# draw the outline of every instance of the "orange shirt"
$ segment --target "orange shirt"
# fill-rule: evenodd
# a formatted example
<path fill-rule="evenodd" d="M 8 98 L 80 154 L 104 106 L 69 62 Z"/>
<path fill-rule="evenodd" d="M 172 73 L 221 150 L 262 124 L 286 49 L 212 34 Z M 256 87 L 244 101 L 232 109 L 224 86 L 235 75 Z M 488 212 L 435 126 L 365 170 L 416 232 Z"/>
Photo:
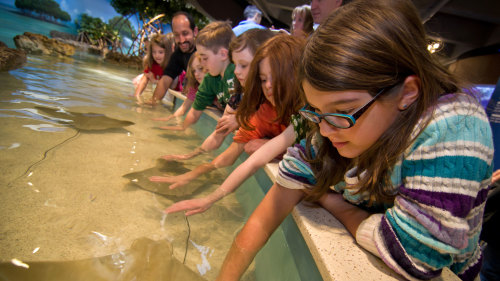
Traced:
<path fill-rule="evenodd" d="M 261 104 L 258 110 L 250 119 L 250 125 L 255 128 L 252 130 L 246 130 L 240 127 L 240 128 L 235 134 L 233 141 L 239 143 L 246 143 L 254 139 L 272 138 L 278 135 L 285 130 L 288 124 L 279 124 L 277 120 L 276 122 L 277 114 L 275 109 L 270 103 L 266 102 Z"/>

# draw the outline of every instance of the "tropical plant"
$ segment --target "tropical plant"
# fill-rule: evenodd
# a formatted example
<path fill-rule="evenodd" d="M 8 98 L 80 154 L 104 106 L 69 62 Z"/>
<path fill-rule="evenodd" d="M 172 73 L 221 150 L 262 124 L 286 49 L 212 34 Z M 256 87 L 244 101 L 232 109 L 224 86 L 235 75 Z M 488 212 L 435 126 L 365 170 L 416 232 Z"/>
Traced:
<path fill-rule="evenodd" d="M 75 20 L 76 25 L 78 30 L 78 41 L 84 42 L 98 47 L 101 49 L 105 48 L 110 47 L 115 50 L 121 47 L 120 40 L 121 38 L 118 30 L 112 27 L 104 22 L 99 18 L 89 16 L 89 15 L 85 13 L 80 15 L 79 19 Z"/>

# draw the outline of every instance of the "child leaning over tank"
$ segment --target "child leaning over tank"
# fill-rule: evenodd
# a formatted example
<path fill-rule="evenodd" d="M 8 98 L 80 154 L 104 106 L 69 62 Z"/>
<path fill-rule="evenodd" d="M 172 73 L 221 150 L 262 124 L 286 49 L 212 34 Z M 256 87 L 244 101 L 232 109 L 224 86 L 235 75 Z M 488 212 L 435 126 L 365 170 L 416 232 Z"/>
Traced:
<path fill-rule="evenodd" d="M 148 83 L 157 83 L 162 76 L 164 67 L 168 64 L 170 57 L 173 52 L 174 44 L 173 34 L 163 35 L 158 33 L 153 35 L 149 41 L 147 49 L 147 53 L 143 60 L 144 68 L 144 73 L 134 79 L 134 84 L 136 87 L 134 95 L 138 104 L 143 104 L 142 94 Z"/>
<path fill-rule="evenodd" d="M 206 71 L 203 67 L 201 63 L 201 58 L 198 53 L 195 52 L 190 58 L 188 63 L 188 67 L 185 79 L 186 83 L 182 91 L 186 98 L 180 107 L 172 114 L 166 117 L 160 118 L 153 118 L 153 120 L 158 121 L 169 121 L 170 119 L 180 117 L 184 115 L 190 108 L 195 99 L 197 90 L 203 79 L 206 73 Z"/>

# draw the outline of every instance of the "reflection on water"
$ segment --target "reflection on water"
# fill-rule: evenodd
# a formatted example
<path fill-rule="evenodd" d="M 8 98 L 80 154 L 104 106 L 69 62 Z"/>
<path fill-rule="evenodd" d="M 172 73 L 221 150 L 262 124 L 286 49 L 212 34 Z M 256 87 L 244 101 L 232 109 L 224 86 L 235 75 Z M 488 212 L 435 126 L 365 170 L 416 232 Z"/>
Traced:
<path fill-rule="evenodd" d="M 76 261 L 70 268 L 88 265 L 129 249 L 135 240 L 145 237 L 159 243 L 168 242 L 172 249 L 175 260 L 182 262 L 185 255 L 187 268 L 209 280 L 214 279 L 236 231 L 241 227 L 245 214 L 233 195 L 229 196 L 203 214 L 185 219 L 183 214 L 164 215 L 162 211 L 175 200 L 179 200 L 178 196 L 164 196 L 147 184 L 135 183 L 122 175 L 134 173 L 135 178 L 153 169 L 161 173 L 180 173 L 212 158 L 210 154 L 173 166 L 158 165 L 157 159 L 162 155 L 187 152 L 203 141 L 193 132 L 168 133 L 155 129 L 160 123 L 150 119 L 171 113 L 163 107 L 138 109 L 130 96 L 134 92 L 131 80 L 138 72 L 105 64 L 95 57 L 82 54 L 73 58 L 60 59 L 49 57 L 29 56 L 27 65 L 21 69 L 0 73 L 0 146 L 1 192 L 0 211 L 2 218 L 0 225 L 0 262 L 16 260 L 35 267 L 46 264 L 62 269 L 50 261 Z M 213 190 L 227 175 L 223 172 L 218 172 L 195 183 L 192 193 L 201 196 Z"/>

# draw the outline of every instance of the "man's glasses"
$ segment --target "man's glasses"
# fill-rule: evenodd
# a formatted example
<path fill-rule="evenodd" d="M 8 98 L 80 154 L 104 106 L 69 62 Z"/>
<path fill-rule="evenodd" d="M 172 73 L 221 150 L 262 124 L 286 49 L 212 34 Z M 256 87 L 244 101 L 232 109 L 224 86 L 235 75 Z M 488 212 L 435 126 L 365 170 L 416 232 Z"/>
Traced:
<path fill-rule="evenodd" d="M 312 122 L 319 124 L 323 118 L 328 124 L 338 128 L 345 129 L 349 128 L 355 125 L 357 118 L 358 120 L 361 116 L 380 95 L 393 87 L 393 86 L 382 89 L 378 92 L 371 100 L 361 107 L 356 110 L 352 115 L 337 113 L 330 113 L 320 114 L 315 112 L 311 110 L 311 106 L 307 104 L 301 109 L 300 108 L 299 112 L 303 117 Z"/>

